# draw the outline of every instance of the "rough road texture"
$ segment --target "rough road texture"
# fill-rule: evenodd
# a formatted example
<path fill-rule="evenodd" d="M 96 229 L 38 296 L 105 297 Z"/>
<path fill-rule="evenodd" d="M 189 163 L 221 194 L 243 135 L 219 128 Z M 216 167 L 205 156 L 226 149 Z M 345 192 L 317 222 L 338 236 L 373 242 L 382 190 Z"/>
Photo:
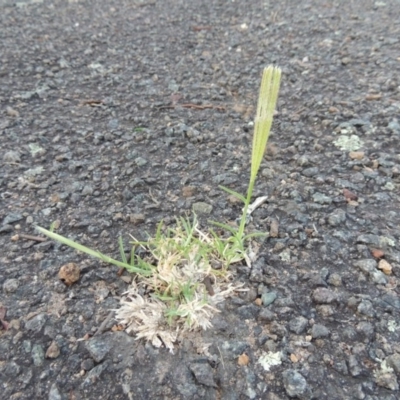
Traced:
<path fill-rule="evenodd" d="M 48 0 L 4 1 L 0 1 L 0 291 L 0 366 L 0 399 L 314 399 L 396 399 L 400 398 L 399 199 L 400 171 L 400 2 L 396 0 L 375 1 L 161 0 Z M 254 213 L 252 227 L 269 232 L 251 269 L 237 265 L 236 278 L 251 290 L 226 302 L 211 330 L 187 336 L 172 354 L 136 340 L 121 331 L 113 332 L 116 323 L 108 313 L 118 306 L 118 298 L 126 289 L 131 276 L 60 245 L 23 236 L 36 234 L 34 224 L 46 227 L 58 220 L 58 232 L 117 257 L 119 235 L 128 243 L 130 233 L 141 238 L 162 219 L 170 221 L 196 207 L 205 228 L 208 220 L 235 221 L 241 210 L 217 185 L 222 184 L 240 192 L 246 192 L 254 110 L 262 69 L 271 62 L 283 67 L 283 81 L 273 131 L 254 197 L 268 194 L 269 201 Z M 74 262 L 80 270 L 80 280 L 68 287 L 57 278 L 61 265 Z"/>

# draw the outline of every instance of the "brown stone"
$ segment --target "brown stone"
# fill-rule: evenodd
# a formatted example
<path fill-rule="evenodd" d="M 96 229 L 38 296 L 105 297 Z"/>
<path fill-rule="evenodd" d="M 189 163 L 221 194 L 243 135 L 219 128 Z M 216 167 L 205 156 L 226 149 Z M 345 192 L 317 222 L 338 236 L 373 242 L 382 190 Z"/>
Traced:
<path fill-rule="evenodd" d="M 380 249 L 371 248 L 371 250 L 370 248 L 372 254 L 374 258 L 380 259 L 381 258 L 384 256 L 384 252 Z"/>
<path fill-rule="evenodd" d="M 46 352 L 45 357 L 48 358 L 53 359 L 57 358 L 60 354 L 60 350 L 56 342 L 54 340 L 50 345 Z"/>
<path fill-rule="evenodd" d="M 182 188 L 182 193 L 183 197 L 187 198 L 188 197 L 193 197 L 195 193 L 195 189 L 197 189 L 193 186 L 185 186 L 183 187 Z"/>
<path fill-rule="evenodd" d="M 136 225 L 143 223 L 145 220 L 145 215 L 141 213 L 130 214 L 130 222 Z"/>
<path fill-rule="evenodd" d="M 378 267 L 383 273 L 387 275 L 391 275 L 392 271 L 392 267 L 385 259 L 381 259 L 379 262 Z"/>
<path fill-rule="evenodd" d="M 279 234 L 279 224 L 277 220 L 273 220 L 271 221 L 270 230 L 270 237 L 277 238 Z"/>
<path fill-rule="evenodd" d="M 80 277 L 80 272 L 79 268 L 76 264 L 72 263 L 68 263 L 61 267 L 58 275 L 60 280 L 61 280 L 68 286 L 69 286 L 78 281 Z"/>
<path fill-rule="evenodd" d="M 349 153 L 349 157 L 352 159 L 360 160 L 364 158 L 365 154 L 364 152 L 360 151 L 352 151 Z"/>
<path fill-rule="evenodd" d="M 242 354 L 238 357 L 238 365 L 241 366 L 245 366 L 249 364 L 250 360 L 247 354 L 244 353 Z"/>

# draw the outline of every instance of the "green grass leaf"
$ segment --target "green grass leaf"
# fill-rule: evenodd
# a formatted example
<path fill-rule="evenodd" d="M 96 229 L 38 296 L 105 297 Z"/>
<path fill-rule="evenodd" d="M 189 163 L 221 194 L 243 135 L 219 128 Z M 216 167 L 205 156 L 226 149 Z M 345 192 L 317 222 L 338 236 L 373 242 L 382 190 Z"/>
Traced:
<path fill-rule="evenodd" d="M 243 239 L 246 240 L 250 239 L 251 238 L 260 237 L 264 237 L 264 238 L 269 236 L 269 234 L 265 232 L 255 232 L 253 233 L 252 233 L 245 235 Z"/>
<path fill-rule="evenodd" d="M 125 264 L 128 264 L 125 253 L 123 243 L 122 237 L 119 237 L 118 241 L 120 253 L 122 262 Z"/>
<path fill-rule="evenodd" d="M 231 233 L 232 235 L 236 235 L 238 231 L 238 228 L 233 227 L 227 224 L 219 223 L 220 222 L 210 220 L 209 222 L 214 225 Z"/>
<path fill-rule="evenodd" d="M 246 202 L 246 198 L 244 196 L 237 192 L 224 186 L 220 185 L 219 184 L 219 188 L 232 195 L 240 200 L 244 203 Z"/>
<path fill-rule="evenodd" d="M 98 251 L 89 248 L 53 232 L 37 226 L 36 229 L 41 233 L 49 237 L 50 238 L 59 242 L 91 256 L 99 259 L 107 263 L 117 266 L 121 268 L 125 268 L 131 272 L 147 276 L 152 275 L 152 271 L 145 269 L 137 268 L 128 264 L 114 259 Z"/>

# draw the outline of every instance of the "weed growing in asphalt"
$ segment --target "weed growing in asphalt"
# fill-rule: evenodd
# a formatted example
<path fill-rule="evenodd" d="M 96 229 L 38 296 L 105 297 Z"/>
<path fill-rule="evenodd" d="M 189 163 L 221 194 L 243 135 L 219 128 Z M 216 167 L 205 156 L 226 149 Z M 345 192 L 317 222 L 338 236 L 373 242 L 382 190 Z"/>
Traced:
<path fill-rule="evenodd" d="M 246 240 L 244 233 L 245 226 L 248 216 L 248 212 L 256 179 L 262 160 L 268 140 L 272 124 L 274 111 L 276 106 L 279 91 L 281 75 L 281 70 L 276 67 L 270 66 L 264 69 L 258 102 L 255 123 L 255 127 L 253 137 L 251 163 L 251 170 L 248 188 L 246 197 L 232 190 L 222 186 L 219 187 L 242 201 L 244 206 L 239 229 L 233 233 L 240 243 Z"/>
<path fill-rule="evenodd" d="M 252 237 L 263 235 L 259 233 L 245 234 L 245 226 L 250 213 L 250 205 L 255 182 L 269 136 L 278 95 L 281 75 L 281 69 L 270 66 L 264 69 L 256 114 L 252 150 L 250 178 L 246 197 L 226 187 L 221 188 L 242 201 L 244 205 L 239 226 L 235 227 L 217 222 L 212 223 L 228 232 L 227 237 L 219 235 L 213 230 L 206 232 L 200 230 L 196 216 L 177 219 L 174 228 L 166 228 L 160 223 L 154 236 L 150 237 L 145 241 L 140 241 L 132 237 L 132 249 L 128 261 L 121 237 L 119 243 L 121 261 L 115 259 L 80 244 L 44 228 L 36 227 L 39 231 L 52 239 L 99 259 L 104 262 L 123 268 L 134 275 L 133 283 L 121 299 L 121 306 L 116 312 L 116 319 L 138 338 L 144 338 L 159 347 L 163 344 L 171 350 L 180 333 L 185 331 L 201 328 L 206 329 L 211 327 L 211 320 L 218 311 L 217 304 L 236 291 L 243 290 L 241 286 L 232 284 L 232 275 L 229 268 L 232 264 L 245 261 L 249 264 L 248 242 Z"/>

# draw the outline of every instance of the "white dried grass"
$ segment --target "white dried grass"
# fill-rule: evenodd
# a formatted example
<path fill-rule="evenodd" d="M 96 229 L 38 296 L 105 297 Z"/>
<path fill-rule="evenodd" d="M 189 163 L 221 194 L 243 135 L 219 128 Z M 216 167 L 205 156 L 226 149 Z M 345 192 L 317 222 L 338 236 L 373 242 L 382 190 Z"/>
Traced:
<path fill-rule="evenodd" d="M 208 253 L 212 254 L 213 246 L 212 237 L 200 231 L 195 219 L 193 229 L 196 233 L 196 241 L 188 241 L 187 232 L 178 224 L 173 231 L 173 236 L 163 236 L 148 242 L 151 253 L 156 262 L 153 275 L 148 277 L 140 277 L 139 281 L 134 281 L 128 291 L 123 294 L 120 307 L 116 312 L 116 319 L 125 326 L 127 332 L 131 332 L 139 339 L 144 339 L 152 343 L 156 347 L 164 346 L 172 352 L 175 344 L 179 339 L 179 335 L 185 332 L 201 329 L 206 330 L 212 327 L 211 319 L 219 312 L 217 305 L 238 290 L 242 290 L 240 284 L 236 286 L 230 283 L 231 275 L 228 270 L 218 271 L 211 269 Z M 213 296 L 208 293 L 203 282 L 205 278 L 209 278 L 213 283 Z M 156 294 L 167 293 L 172 297 L 177 296 L 172 300 L 162 301 Z M 199 252 L 203 252 L 206 256 L 198 257 Z M 182 287 L 189 288 L 186 293 Z"/>

